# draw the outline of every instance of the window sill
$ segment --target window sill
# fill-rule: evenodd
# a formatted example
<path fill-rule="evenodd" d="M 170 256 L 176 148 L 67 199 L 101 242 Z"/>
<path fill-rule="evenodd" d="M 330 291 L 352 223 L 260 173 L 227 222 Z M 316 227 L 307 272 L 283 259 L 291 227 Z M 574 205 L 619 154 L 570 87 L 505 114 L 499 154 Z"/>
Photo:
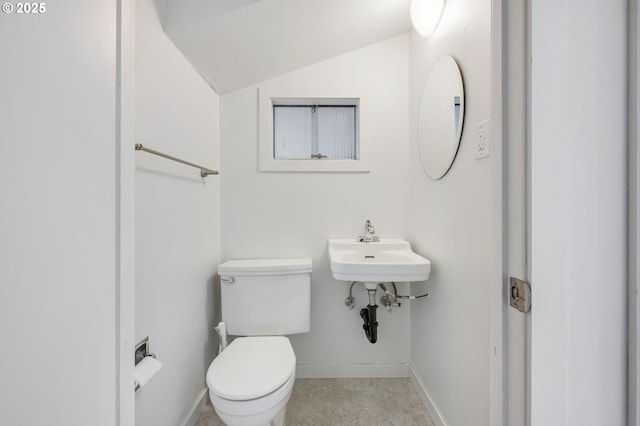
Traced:
<path fill-rule="evenodd" d="M 367 162 L 360 160 L 283 160 L 267 159 L 261 159 L 259 166 L 259 170 L 265 172 L 273 172 L 277 171 L 282 172 L 369 172 L 369 166 Z"/>

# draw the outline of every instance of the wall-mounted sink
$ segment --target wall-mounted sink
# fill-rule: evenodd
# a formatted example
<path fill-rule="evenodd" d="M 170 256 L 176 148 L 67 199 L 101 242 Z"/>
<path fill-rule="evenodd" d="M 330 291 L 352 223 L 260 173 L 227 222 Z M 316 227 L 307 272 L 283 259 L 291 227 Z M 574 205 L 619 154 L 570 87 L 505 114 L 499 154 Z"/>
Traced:
<path fill-rule="evenodd" d="M 374 242 L 358 242 L 352 239 L 329 239 L 328 244 L 331 271 L 334 278 L 338 280 L 364 282 L 365 286 L 385 282 L 400 282 L 423 281 L 428 279 L 431 268 L 431 261 L 413 252 L 409 242 L 401 239 L 384 239 Z"/>

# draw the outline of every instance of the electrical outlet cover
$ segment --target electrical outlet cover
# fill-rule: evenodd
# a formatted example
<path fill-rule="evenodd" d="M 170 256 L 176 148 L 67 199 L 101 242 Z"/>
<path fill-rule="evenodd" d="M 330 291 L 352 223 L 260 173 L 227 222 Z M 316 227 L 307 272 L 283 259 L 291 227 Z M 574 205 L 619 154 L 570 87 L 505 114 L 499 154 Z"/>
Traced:
<path fill-rule="evenodd" d="M 486 120 L 479 123 L 475 126 L 475 130 L 476 152 L 475 158 L 478 159 L 486 158 L 490 156 L 490 120 Z"/>

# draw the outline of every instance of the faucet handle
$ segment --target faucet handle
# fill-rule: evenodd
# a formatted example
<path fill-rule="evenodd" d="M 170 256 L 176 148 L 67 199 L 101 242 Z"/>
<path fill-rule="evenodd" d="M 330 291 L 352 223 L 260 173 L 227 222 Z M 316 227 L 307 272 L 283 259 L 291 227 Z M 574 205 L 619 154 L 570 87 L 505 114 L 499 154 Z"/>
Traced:
<path fill-rule="evenodd" d="M 375 229 L 371 223 L 370 219 L 365 222 L 365 229 L 366 233 L 373 234 L 375 233 Z"/>
<path fill-rule="evenodd" d="M 375 242 L 379 241 L 379 237 L 375 236 L 374 237 L 375 231 L 375 229 L 372 224 L 370 220 L 366 220 L 364 226 L 364 230 L 363 235 L 357 238 L 358 243 L 359 242 Z"/>

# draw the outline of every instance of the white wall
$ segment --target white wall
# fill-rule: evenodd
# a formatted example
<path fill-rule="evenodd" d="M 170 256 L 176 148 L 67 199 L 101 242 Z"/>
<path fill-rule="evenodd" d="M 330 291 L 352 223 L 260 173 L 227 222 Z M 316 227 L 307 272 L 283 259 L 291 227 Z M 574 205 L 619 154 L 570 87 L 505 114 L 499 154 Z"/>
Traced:
<path fill-rule="evenodd" d="M 367 46 L 406 32 L 409 27 L 408 7 L 410 0 L 379 0 L 373 4 L 366 0 L 273 0 L 269 1 L 239 0 L 206 1 L 198 0 L 182 0 L 169 2 L 165 29 L 170 38 L 218 93 L 225 94 L 350 51 Z"/>
<path fill-rule="evenodd" d="M 219 176 L 200 177 L 199 170 L 139 151 L 136 156 L 136 341 L 150 335 L 152 349 L 164 366 L 147 386 L 136 393 L 136 425 L 175 425 L 187 420 L 193 405 L 204 395 L 206 370 L 217 348 L 213 327 L 216 313 L 213 278 L 220 254 L 219 219 Z M 192 68 L 162 32 L 160 21 L 152 0 L 141 0 L 137 2 L 136 21 L 136 141 L 155 149 L 216 170 L 219 166 L 219 98 Z"/>
<path fill-rule="evenodd" d="M 426 287 L 431 295 L 430 299 L 411 302 L 411 357 L 418 379 L 424 383 L 432 403 L 440 412 L 443 421 L 450 425 L 488 425 L 490 420 L 490 308 L 492 251 L 492 207 L 495 191 L 491 176 L 495 162 L 500 162 L 499 154 L 477 161 L 474 155 L 474 125 L 490 117 L 491 55 L 490 43 L 491 25 L 491 1 L 449 0 L 446 4 L 440 25 L 431 37 L 423 39 L 414 32 L 411 36 L 410 89 L 410 194 L 407 212 L 407 235 L 417 251 L 432 260 L 432 272 Z M 422 171 L 417 146 L 417 118 L 423 86 L 431 65 L 443 54 L 451 54 L 459 64 L 465 87 L 465 115 L 462 139 L 457 157 L 450 171 L 439 181 L 432 180 Z"/>
<path fill-rule="evenodd" d="M 408 192 L 408 35 L 403 35 L 290 73 L 265 82 L 259 87 L 308 88 L 345 88 L 362 91 L 368 98 L 371 114 L 370 140 L 361 141 L 371 146 L 370 173 L 302 173 L 258 172 L 258 145 L 257 86 L 223 95 L 221 109 L 222 153 L 222 259 L 247 258 L 309 257 L 313 259 L 311 333 L 291 336 L 299 365 L 298 376 L 365 376 L 406 374 L 409 357 L 409 311 L 406 305 L 390 314 L 379 309 L 378 343 L 372 344 L 366 339 L 358 311 L 369 302 L 362 286 L 355 287 L 357 306 L 352 312 L 345 307 L 344 300 L 348 293 L 349 283 L 334 280 L 329 272 L 327 238 L 354 238 L 362 233 L 364 220 L 371 219 L 380 237 L 405 237 L 404 218 Z"/>
<path fill-rule="evenodd" d="M 90 8 L 79 2 L 46 3 L 47 11 L 41 15 L 0 14 L 0 48 L 3 64 L 0 74 L 0 212 L 0 335 L 2 339 L 0 370 L 0 424 L 61 425 L 79 424 L 116 425 L 116 392 L 118 372 L 116 366 L 116 261 L 117 257 L 116 226 L 117 173 L 116 148 L 116 1 L 94 1 Z"/>
<path fill-rule="evenodd" d="M 532 352 L 531 369 L 532 425 L 625 425 L 626 381 L 626 261 L 626 2 L 622 0 L 608 1 L 585 0 L 541 1 L 532 2 L 531 138 L 532 222 Z"/>

